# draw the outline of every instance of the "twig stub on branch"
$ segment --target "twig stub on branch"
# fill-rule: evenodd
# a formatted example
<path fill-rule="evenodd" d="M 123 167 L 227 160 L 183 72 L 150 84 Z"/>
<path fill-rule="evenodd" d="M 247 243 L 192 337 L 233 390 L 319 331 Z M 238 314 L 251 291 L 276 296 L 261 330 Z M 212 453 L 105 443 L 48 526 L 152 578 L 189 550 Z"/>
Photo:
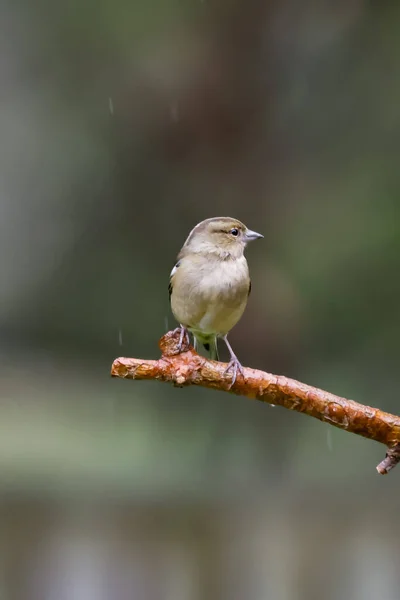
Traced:
<path fill-rule="evenodd" d="M 227 364 L 209 360 L 197 354 L 192 347 L 186 346 L 180 354 L 177 348 L 179 333 L 175 330 L 168 333 L 160 339 L 159 344 L 162 354 L 160 360 L 150 360 L 130 358 L 117 358 L 112 365 L 111 376 L 132 379 L 154 379 L 179 385 L 195 385 L 227 391 L 301 412 L 342 429 L 385 444 L 388 448 L 386 457 L 376 468 L 380 474 L 387 474 L 400 460 L 400 417 L 382 411 L 332 394 L 297 381 L 288 378 L 249 368 L 244 368 L 244 378 L 239 375 L 234 385 L 230 388 L 231 376 L 224 372 Z"/>

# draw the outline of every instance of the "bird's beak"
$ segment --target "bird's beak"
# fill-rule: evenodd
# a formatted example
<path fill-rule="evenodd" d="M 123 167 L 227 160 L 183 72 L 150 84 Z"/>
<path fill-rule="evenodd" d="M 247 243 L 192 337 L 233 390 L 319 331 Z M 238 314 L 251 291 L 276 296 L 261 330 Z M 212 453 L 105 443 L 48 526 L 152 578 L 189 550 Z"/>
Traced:
<path fill-rule="evenodd" d="M 245 234 L 245 237 L 247 241 L 252 241 L 261 238 L 265 237 L 261 234 L 251 230 L 247 230 Z"/>

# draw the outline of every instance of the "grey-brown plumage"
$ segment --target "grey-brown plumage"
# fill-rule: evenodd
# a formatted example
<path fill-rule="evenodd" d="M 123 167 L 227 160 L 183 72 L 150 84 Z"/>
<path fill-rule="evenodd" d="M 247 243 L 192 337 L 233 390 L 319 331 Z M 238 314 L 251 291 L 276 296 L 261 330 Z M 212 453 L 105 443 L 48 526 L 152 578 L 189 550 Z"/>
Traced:
<path fill-rule="evenodd" d="M 218 360 L 217 338 L 223 338 L 230 352 L 231 359 L 227 370 L 233 369 L 233 384 L 236 379 L 237 370 L 243 370 L 227 339 L 228 333 L 240 319 L 245 309 L 251 285 L 247 262 L 244 256 L 244 250 L 248 242 L 264 236 L 249 229 L 238 220 L 228 217 L 215 217 L 201 222 L 191 231 L 178 256 L 178 260 L 170 275 L 169 291 L 172 312 L 181 326 L 181 343 L 185 332 L 190 331 L 195 338 L 195 347 L 198 341 L 210 352 L 211 358 Z"/>

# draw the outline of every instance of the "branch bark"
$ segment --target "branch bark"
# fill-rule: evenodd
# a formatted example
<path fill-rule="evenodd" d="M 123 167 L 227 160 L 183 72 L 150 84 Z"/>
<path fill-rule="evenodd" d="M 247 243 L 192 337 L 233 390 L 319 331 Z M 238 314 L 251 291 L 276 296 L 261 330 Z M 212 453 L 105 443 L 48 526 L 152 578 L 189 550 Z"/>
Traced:
<path fill-rule="evenodd" d="M 160 360 L 150 360 L 130 358 L 118 358 L 113 362 L 111 373 L 113 377 L 142 380 L 150 379 L 173 383 L 178 386 L 196 385 L 230 392 L 306 414 L 339 428 L 385 444 L 388 448 L 385 459 L 376 467 L 379 474 L 387 474 L 400 460 L 400 417 L 379 410 L 310 386 L 283 376 L 273 375 L 259 370 L 244 368 L 245 379 L 239 375 L 235 383 L 231 388 L 231 374 L 224 373 L 227 364 L 209 360 L 197 354 L 191 346 L 185 346 L 180 354 L 177 347 L 179 336 L 178 330 L 168 332 L 158 343 L 162 353 Z"/>

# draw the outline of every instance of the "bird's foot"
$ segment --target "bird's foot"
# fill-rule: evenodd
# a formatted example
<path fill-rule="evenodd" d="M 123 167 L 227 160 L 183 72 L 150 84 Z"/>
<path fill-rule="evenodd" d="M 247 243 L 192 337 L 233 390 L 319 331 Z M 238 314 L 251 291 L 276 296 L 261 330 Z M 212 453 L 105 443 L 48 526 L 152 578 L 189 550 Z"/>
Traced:
<path fill-rule="evenodd" d="M 175 330 L 176 332 L 180 331 L 180 335 L 177 347 L 178 353 L 180 353 L 187 350 L 190 344 L 190 339 L 188 331 L 185 327 L 181 325 L 180 327 Z M 184 340 L 186 348 L 184 350 Z"/>
<path fill-rule="evenodd" d="M 244 373 L 243 368 L 241 364 L 235 355 L 233 355 L 227 367 L 223 373 L 227 373 L 232 370 L 232 378 L 231 382 L 230 387 L 232 387 L 236 381 L 238 370 L 244 379 Z"/>

